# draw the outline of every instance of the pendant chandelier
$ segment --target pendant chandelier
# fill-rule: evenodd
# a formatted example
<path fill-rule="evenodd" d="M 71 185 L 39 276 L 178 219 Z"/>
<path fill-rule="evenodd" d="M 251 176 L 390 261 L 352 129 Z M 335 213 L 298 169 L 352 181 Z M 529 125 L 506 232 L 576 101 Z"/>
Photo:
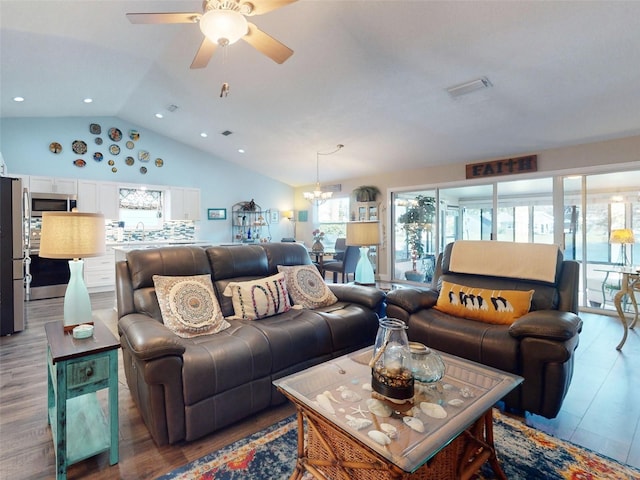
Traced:
<path fill-rule="evenodd" d="M 313 205 L 317 206 L 321 205 L 326 202 L 326 200 L 332 197 L 333 192 L 327 191 L 322 191 L 319 180 L 319 155 L 331 155 L 337 152 L 345 146 L 342 144 L 338 144 L 336 149 L 330 152 L 325 153 L 317 152 L 316 155 L 316 182 L 314 190 L 311 192 L 304 192 L 303 197 L 307 200 Z"/>

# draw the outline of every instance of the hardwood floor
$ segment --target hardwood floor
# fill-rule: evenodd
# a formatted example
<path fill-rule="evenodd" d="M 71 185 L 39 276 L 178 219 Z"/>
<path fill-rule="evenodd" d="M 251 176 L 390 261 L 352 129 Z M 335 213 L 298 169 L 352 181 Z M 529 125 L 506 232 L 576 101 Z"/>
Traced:
<path fill-rule="evenodd" d="M 577 353 L 574 377 L 562 410 L 556 419 L 550 420 L 536 416 L 526 416 L 526 422 L 553 435 L 604 454 L 617 460 L 640 468 L 640 329 L 630 330 L 628 339 L 621 353 L 614 349 L 623 334 L 618 318 L 586 313 L 581 315 L 585 324 Z M 62 320 L 63 302 L 61 298 L 28 302 L 26 330 L 10 337 L 0 337 L 0 478 L 16 480 L 54 477 L 54 450 L 47 418 L 46 351 L 45 322 Z M 152 441 L 130 396 L 120 361 L 119 388 L 120 461 L 116 466 L 109 466 L 108 454 L 104 453 L 69 467 L 68 478 L 113 479 L 152 479 L 263 428 L 293 413 L 293 407 L 288 404 L 269 410 L 201 440 L 158 448 Z M 116 333 L 116 318 L 113 294 L 92 294 L 92 306 L 98 317 Z"/>

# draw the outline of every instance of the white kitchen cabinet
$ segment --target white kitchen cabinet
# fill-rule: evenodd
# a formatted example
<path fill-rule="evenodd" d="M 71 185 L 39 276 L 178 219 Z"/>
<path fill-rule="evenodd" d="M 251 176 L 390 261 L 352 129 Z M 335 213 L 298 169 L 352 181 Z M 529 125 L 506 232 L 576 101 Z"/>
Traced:
<path fill-rule="evenodd" d="M 171 187 L 169 191 L 170 193 L 170 220 L 200 220 L 200 190 L 191 188 Z"/>
<path fill-rule="evenodd" d="M 118 184 L 110 182 L 103 182 L 78 180 L 78 210 L 84 212 L 91 212 L 102 213 L 105 217 L 105 219 L 118 220 L 119 216 L 119 199 Z"/>
<path fill-rule="evenodd" d="M 77 180 L 65 178 L 47 177 L 29 176 L 29 191 L 32 193 L 46 193 L 69 194 L 73 195 L 77 194 Z"/>
<path fill-rule="evenodd" d="M 92 293 L 94 292 L 111 291 L 115 290 L 115 252 L 113 248 L 107 247 L 105 255 L 97 257 L 84 258 L 84 278 L 87 289 Z"/>

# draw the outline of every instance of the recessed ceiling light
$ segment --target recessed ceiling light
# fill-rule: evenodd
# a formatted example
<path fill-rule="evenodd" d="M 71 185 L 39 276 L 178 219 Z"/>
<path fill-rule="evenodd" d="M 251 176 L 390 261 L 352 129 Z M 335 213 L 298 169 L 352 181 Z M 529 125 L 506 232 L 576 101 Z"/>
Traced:
<path fill-rule="evenodd" d="M 205 132 L 201 132 L 200 135 L 203 138 L 207 138 L 208 136 L 209 135 Z"/>
<path fill-rule="evenodd" d="M 84 101 L 83 102 L 88 104 L 93 102 L 93 99 L 91 98 L 86 98 L 82 100 Z"/>
<path fill-rule="evenodd" d="M 161 119 L 165 116 L 161 113 L 156 113 L 155 116 L 156 118 Z"/>
<path fill-rule="evenodd" d="M 238 148 L 238 152 L 242 154 L 245 153 L 245 150 L 241 148 L 239 150 Z"/>
<path fill-rule="evenodd" d="M 26 99 L 23 98 L 25 97 L 17 96 L 12 99 L 16 102 L 22 102 Z"/>

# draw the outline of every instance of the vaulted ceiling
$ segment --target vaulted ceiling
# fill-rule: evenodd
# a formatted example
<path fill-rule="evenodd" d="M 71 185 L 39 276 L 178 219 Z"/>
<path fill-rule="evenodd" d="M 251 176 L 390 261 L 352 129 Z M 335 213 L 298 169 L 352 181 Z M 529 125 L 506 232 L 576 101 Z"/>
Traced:
<path fill-rule="evenodd" d="M 332 151 L 339 142 L 346 147 L 335 155 L 320 157 L 320 178 L 324 182 L 396 170 L 482 160 L 607 139 L 640 134 L 640 2 L 470 1 L 401 1 L 301 0 L 250 20 L 295 51 L 292 57 L 280 66 L 242 41 L 218 51 L 205 69 L 189 69 L 202 37 L 198 24 L 134 25 L 125 18 L 128 12 L 201 12 L 202 1 L 0 0 L 0 113 L 2 117 L 82 116 L 115 116 L 295 186 L 315 182 L 316 152 Z M 493 87 L 452 99 L 446 88 L 486 76 Z M 229 95 L 220 97 L 221 85 L 229 83 Z M 18 95 L 26 99 L 19 104 L 12 99 Z M 94 98 L 91 104 L 82 103 L 84 97 Z"/>

